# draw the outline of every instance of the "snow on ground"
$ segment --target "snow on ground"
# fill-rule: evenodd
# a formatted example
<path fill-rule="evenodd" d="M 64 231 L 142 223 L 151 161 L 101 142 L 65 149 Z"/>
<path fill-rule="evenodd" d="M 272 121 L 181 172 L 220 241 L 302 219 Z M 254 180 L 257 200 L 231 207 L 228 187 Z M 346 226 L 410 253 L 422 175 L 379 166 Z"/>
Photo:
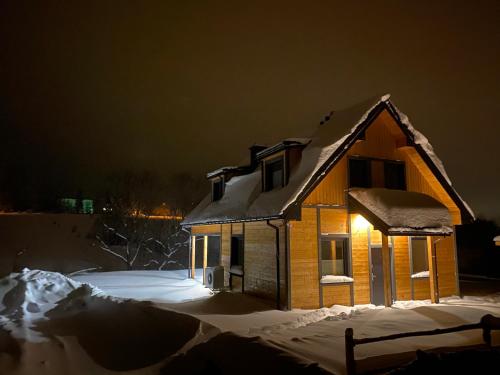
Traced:
<path fill-rule="evenodd" d="M 500 293 L 487 296 L 452 297 L 442 299 L 438 305 L 425 301 L 399 301 L 389 308 L 366 305 L 351 307 L 337 305 L 314 310 L 277 311 L 272 301 L 266 301 L 245 294 L 224 292 L 213 294 L 201 284 L 198 271 L 198 280 L 186 279 L 187 271 L 129 271 L 75 275 L 74 280 L 53 272 L 26 270 L 0 280 L 0 374 L 131 374 L 135 375 L 154 374 L 199 373 L 205 371 L 252 373 L 267 371 L 298 373 L 332 373 L 341 374 L 345 372 L 344 334 L 347 327 L 353 327 L 355 337 L 370 337 L 412 331 L 426 330 L 477 322 L 485 313 L 500 316 Z M 412 360 L 416 349 L 481 343 L 481 334 L 478 330 L 438 336 L 412 338 L 365 345 L 356 348 L 355 353 L 362 367 L 370 367 L 374 360 L 384 363 L 397 363 Z M 500 337 L 494 336 L 495 343 L 500 344 Z"/>
<path fill-rule="evenodd" d="M 166 369 L 174 369 L 179 372 L 188 371 L 190 364 L 194 361 L 204 361 L 224 372 L 231 372 L 234 368 L 234 361 L 238 362 L 242 368 L 256 370 L 253 361 L 254 346 L 264 343 L 274 349 L 296 357 L 309 364 L 318 363 L 321 370 L 337 374 L 345 374 L 345 361 L 344 340 L 345 328 L 352 327 L 356 338 L 385 336 L 389 334 L 449 327 L 470 323 L 476 323 L 486 314 L 500 315 L 500 294 L 484 297 L 455 297 L 443 298 L 441 304 L 433 304 L 429 301 L 398 301 L 390 308 L 365 305 L 351 307 L 335 305 L 331 307 L 314 310 L 294 310 L 287 312 L 258 308 L 252 311 L 251 302 L 243 309 L 226 313 L 207 305 L 222 296 L 221 305 L 241 305 L 245 297 L 228 294 L 219 294 L 211 299 L 168 307 L 191 314 L 216 326 L 230 336 L 220 335 L 212 339 L 205 345 L 197 348 L 167 365 Z M 369 368 L 375 363 L 379 364 L 406 363 L 415 359 L 415 350 L 478 344 L 482 342 L 481 332 L 477 330 L 430 337 L 417 337 L 364 345 L 356 347 L 355 354 L 360 363 L 361 368 Z M 220 357 L 216 352 L 214 347 L 222 351 L 225 342 L 228 346 L 224 350 L 225 357 Z M 235 333 L 248 340 L 244 346 L 244 339 L 237 340 L 229 333 Z M 500 345 L 500 336 L 494 333 L 494 344 Z M 228 363 L 226 357 L 232 358 Z M 238 353 L 244 351 L 245 356 Z"/>
<path fill-rule="evenodd" d="M 158 374 L 163 363 L 177 353 L 181 353 L 219 333 L 218 329 L 189 315 L 158 309 L 149 302 L 121 299 L 108 296 L 96 287 L 72 280 L 58 273 L 26 269 L 19 273 L 14 273 L 0 280 L 0 374 L 24 375 L 29 374 L 73 374 L 77 375 L 98 374 Z"/>
<path fill-rule="evenodd" d="M 13 335 L 19 338 L 25 338 L 31 341 L 42 340 L 37 331 L 32 329 L 34 322 L 39 320 L 46 319 L 45 314 L 48 311 L 56 307 L 57 303 L 76 290 L 81 288 L 81 293 L 87 293 L 91 295 L 102 293 L 96 288 L 84 288 L 81 283 L 77 282 L 57 273 L 35 270 L 24 269 L 19 273 L 14 273 L 0 281 L 0 321 L 4 327 L 11 331 Z"/>
<path fill-rule="evenodd" d="M 213 294 L 209 289 L 204 287 L 202 283 L 202 269 L 197 269 L 195 273 L 196 279 L 187 278 L 187 270 L 159 271 L 129 271 L 99 272 L 76 275 L 71 278 L 82 283 L 87 283 L 96 286 L 106 294 L 110 296 L 122 298 L 131 298 L 139 300 L 159 301 L 169 303 L 177 303 L 195 300 L 212 296 Z"/>

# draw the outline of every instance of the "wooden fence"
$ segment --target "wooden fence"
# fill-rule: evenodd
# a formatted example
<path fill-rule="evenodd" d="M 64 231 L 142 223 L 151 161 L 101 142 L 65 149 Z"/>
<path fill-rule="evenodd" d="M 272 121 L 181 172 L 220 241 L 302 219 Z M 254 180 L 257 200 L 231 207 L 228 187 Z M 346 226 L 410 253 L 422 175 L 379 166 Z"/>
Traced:
<path fill-rule="evenodd" d="M 475 329 L 482 329 L 482 335 L 484 343 L 488 347 L 492 347 L 491 336 L 491 330 L 500 330 L 500 318 L 487 314 L 481 318 L 480 323 L 469 324 L 448 328 L 395 334 L 379 337 L 355 339 L 353 329 L 348 327 L 345 332 L 346 371 L 348 375 L 356 375 L 356 362 L 354 352 L 354 347 L 358 345 L 409 337 L 437 335 Z"/>

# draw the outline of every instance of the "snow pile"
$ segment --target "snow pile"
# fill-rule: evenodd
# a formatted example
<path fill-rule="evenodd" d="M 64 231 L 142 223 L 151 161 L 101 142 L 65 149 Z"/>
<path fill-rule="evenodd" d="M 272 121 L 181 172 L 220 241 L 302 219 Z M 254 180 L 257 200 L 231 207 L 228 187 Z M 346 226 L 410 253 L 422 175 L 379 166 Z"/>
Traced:
<path fill-rule="evenodd" d="M 324 320 L 346 320 L 367 310 L 378 309 L 383 309 L 383 306 L 377 306 L 370 304 L 365 305 L 348 306 L 338 305 L 334 305 L 330 308 L 326 307 L 311 311 L 298 316 L 295 320 L 262 327 L 249 330 L 249 334 L 272 334 L 284 330 L 301 328 Z"/>
<path fill-rule="evenodd" d="M 13 273 L 0 280 L 0 321 L 5 328 L 10 331 L 15 337 L 27 339 L 31 341 L 36 341 L 40 339 L 39 334 L 31 328 L 35 322 L 42 319 L 46 319 L 46 313 L 50 310 L 56 307 L 57 303 L 64 299 L 74 291 L 79 290 L 80 294 L 96 295 L 102 292 L 98 289 L 87 285 L 85 286 L 80 283 L 70 279 L 59 273 L 37 270 L 32 270 L 25 268 L 19 273 Z"/>
<path fill-rule="evenodd" d="M 38 374 L 42 375 L 67 374 L 77 375 L 96 374 L 107 374 L 133 370 L 136 375 L 157 374 L 161 366 L 173 356 L 182 353 L 220 333 L 218 329 L 192 316 L 155 307 L 152 303 L 111 297 L 91 285 L 77 282 L 59 273 L 25 269 L 19 273 L 13 273 L 0 280 L 0 373 L 15 375 Z M 171 284 L 181 280 L 170 279 Z M 183 290 L 182 285 L 176 289 Z"/>
<path fill-rule="evenodd" d="M 337 275 L 325 275 L 321 278 L 320 282 L 325 284 L 334 283 L 341 283 L 352 282 L 355 280 L 352 278 L 347 276 Z"/>

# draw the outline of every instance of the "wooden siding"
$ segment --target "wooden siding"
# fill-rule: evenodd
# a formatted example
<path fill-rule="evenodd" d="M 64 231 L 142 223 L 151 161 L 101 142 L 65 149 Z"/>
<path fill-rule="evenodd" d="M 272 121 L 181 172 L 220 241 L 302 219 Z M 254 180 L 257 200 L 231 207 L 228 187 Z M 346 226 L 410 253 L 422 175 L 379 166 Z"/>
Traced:
<path fill-rule="evenodd" d="M 326 284 L 322 286 L 323 306 L 330 307 L 335 304 L 340 305 L 352 306 L 351 299 L 351 285 L 347 284 L 343 284 L 337 285 L 333 284 L 327 285 Z"/>
<path fill-rule="evenodd" d="M 372 187 L 377 188 L 382 188 L 385 186 L 384 167 L 384 162 L 380 160 L 372 160 L 370 168 L 371 169 Z"/>
<path fill-rule="evenodd" d="M 351 235 L 352 261 L 352 276 L 354 280 L 354 300 L 355 304 L 367 304 L 371 302 L 370 270 L 368 247 L 368 229 L 356 229 L 353 223 L 356 215 L 351 215 L 351 228 L 353 228 Z"/>
<path fill-rule="evenodd" d="M 436 244 L 436 255 L 438 278 L 439 297 L 445 297 L 458 294 L 457 285 L 456 265 L 455 252 L 455 240 L 453 235 L 448 237 L 442 237 Z"/>
<path fill-rule="evenodd" d="M 193 235 L 204 234 L 220 234 L 221 232 L 221 224 L 213 224 L 211 225 L 198 225 L 191 227 L 191 232 Z"/>
<path fill-rule="evenodd" d="M 414 299 L 417 300 L 429 299 L 431 298 L 430 291 L 430 283 L 429 278 L 415 278 L 417 279 L 412 279 L 413 285 L 414 295 Z"/>
<path fill-rule="evenodd" d="M 221 264 L 224 268 L 224 283 L 226 286 L 229 285 L 229 274 L 228 272 L 230 267 L 231 245 L 231 224 L 223 224 L 221 228 Z"/>
<path fill-rule="evenodd" d="M 346 209 L 328 208 L 321 208 L 320 211 L 320 216 L 321 234 L 344 234 L 348 232 L 348 215 Z"/>
<path fill-rule="evenodd" d="M 387 122 L 393 121 L 389 114 L 385 111 L 381 113 L 367 129 L 365 133 L 365 141 L 356 142 L 347 152 L 348 155 L 358 155 L 368 157 L 388 159 L 395 159 L 395 153 L 397 142 Z M 398 131 L 404 136 L 401 130 Z"/>
<path fill-rule="evenodd" d="M 420 192 L 432 196 L 446 206 L 450 212 L 453 224 L 457 225 L 461 224 L 461 219 L 460 210 L 445 190 L 424 161 L 413 147 L 401 147 L 397 153 L 398 157 L 405 161 L 407 190 L 410 191 Z"/>
<path fill-rule="evenodd" d="M 371 223 L 369 227 L 370 233 L 370 244 L 373 246 L 382 246 L 382 232 L 381 232 L 378 230 L 376 230 Z"/>
<path fill-rule="evenodd" d="M 425 162 L 420 156 L 414 147 L 406 146 L 405 136 L 391 116 L 384 110 L 379 116 L 368 128 L 366 132 L 364 141 L 357 142 L 348 150 L 347 155 L 357 155 L 369 157 L 404 161 L 406 166 L 406 174 L 407 190 L 428 194 L 441 202 L 450 210 L 450 214 L 454 225 L 461 224 L 460 210 L 439 182 Z M 381 173 L 376 166 L 372 173 L 377 174 Z M 376 178 L 374 182 L 376 187 L 381 182 Z"/>
<path fill-rule="evenodd" d="M 291 308 L 315 308 L 319 307 L 319 286 L 318 263 L 317 221 L 317 212 L 315 208 L 302 208 L 302 221 L 290 221 L 290 244 L 291 298 Z"/>
<path fill-rule="evenodd" d="M 244 284 L 245 292 L 266 298 L 276 298 L 276 245 L 275 230 L 267 225 L 265 221 L 245 223 L 244 244 Z M 280 291 L 282 304 L 286 303 L 286 291 L 285 287 L 286 273 L 286 266 L 284 253 L 285 249 L 285 227 L 281 221 L 273 221 L 272 224 L 280 227 L 280 281 L 281 287 Z"/>
<path fill-rule="evenodd" d="M 308 196 L 303 203 L 305 205 L 316 205 L 320 204 L 341 205 L 345 205 L 346 203 L 347 175 L 347 160 L 344 156 L 324 178 L 319 184 Z"/>
<path fill-rule="evenodd" d="M 231 224 L 232 228 L 232 234 L 235 235 L 242 235 L 243 233 L 243 223 L 233 223 Z"/>
<path fill-rule="evenodd" d="M 404 236 L 392 236 L 393 244 L 394 267 L 395 277 L 396 294 L 395 299 L 398 300 L 412 300 L 411 291 L 410 259 L 409 254 L 408 237 Z"/>

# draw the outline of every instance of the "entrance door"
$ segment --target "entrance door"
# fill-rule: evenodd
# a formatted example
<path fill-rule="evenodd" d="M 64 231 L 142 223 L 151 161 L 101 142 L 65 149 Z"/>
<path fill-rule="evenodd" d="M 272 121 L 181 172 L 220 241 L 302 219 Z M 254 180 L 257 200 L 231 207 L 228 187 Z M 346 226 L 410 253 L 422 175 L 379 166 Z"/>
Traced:
<path fill-rule="evenodd" d="M 385 305 L 384 288 L 384 274 L 383 269 L 382 250 L 382 246 L 371 246 L 371 270 L 372 272 L 371 277 L 372 281 L 371 285 L 372 287 L 372 304 L 377 305 Z M 389 247 L 389 264 L 392 264 L 391 259 L 392 253 L 392 249 L 393 248 Z M 391 277 L 388 274 L 387 277 Z"/>

